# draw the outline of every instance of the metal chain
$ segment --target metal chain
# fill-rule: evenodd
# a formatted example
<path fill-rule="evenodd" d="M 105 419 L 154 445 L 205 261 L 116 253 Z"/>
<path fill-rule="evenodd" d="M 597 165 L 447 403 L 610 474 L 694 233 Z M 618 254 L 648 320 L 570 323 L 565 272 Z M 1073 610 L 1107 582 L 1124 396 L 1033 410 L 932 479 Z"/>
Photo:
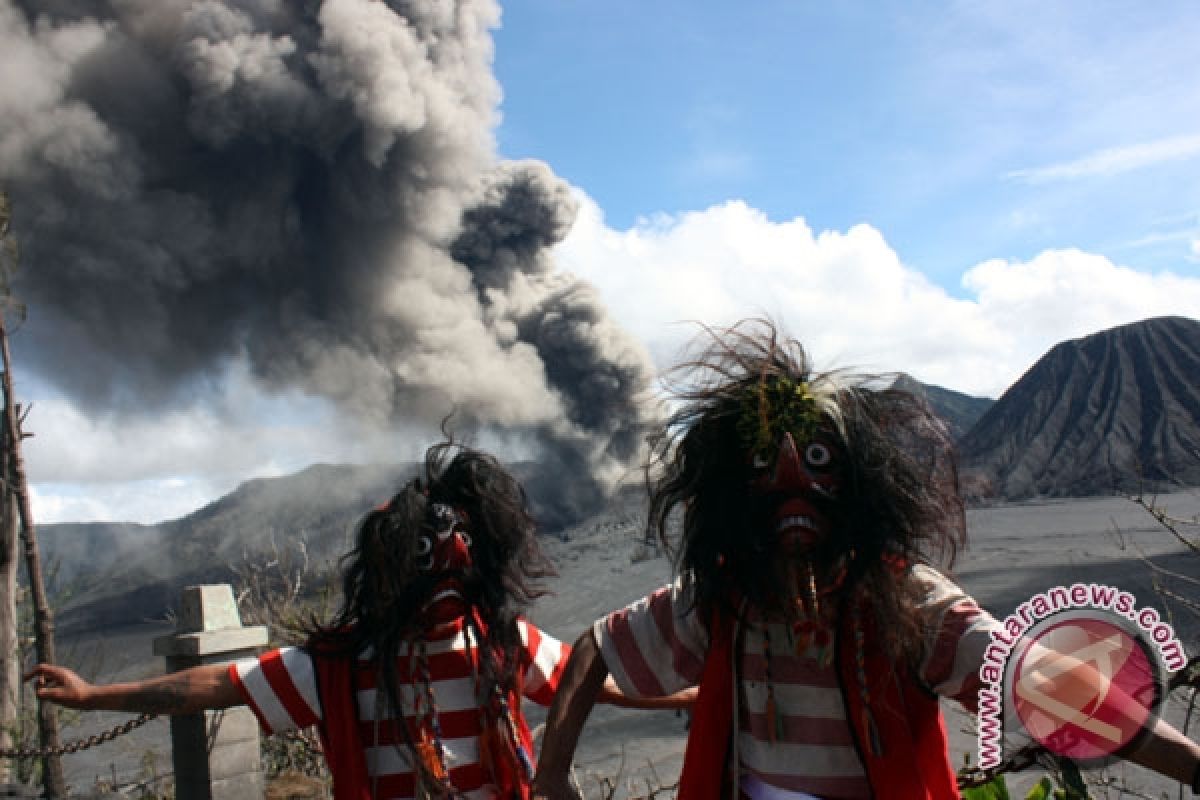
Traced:
<path fill-rule="evenodd" d="M 111 729 L 82 739 L 74 740 L 54 748 L 30 748 L 0 749 L 0 758 L 28 759 L 59 755 L 70 754 L 85 750 L 128 733 L 156 718 L 158 714 L 146 713 Z"/>
<path fill-rule="evenodd" d="M 146 713 L 113 728 L 85 738 L 71 741 L 56 748 L 26 748 L 0 749 L 0 758 L 25 759 L 76 753 L 115 739 L 131 732 L 156 718 L 158 714 Z M 322 756 L 322 750 L 303 731 L 287 731 L 276 735 L 302 745 L 310 756 Z"/>

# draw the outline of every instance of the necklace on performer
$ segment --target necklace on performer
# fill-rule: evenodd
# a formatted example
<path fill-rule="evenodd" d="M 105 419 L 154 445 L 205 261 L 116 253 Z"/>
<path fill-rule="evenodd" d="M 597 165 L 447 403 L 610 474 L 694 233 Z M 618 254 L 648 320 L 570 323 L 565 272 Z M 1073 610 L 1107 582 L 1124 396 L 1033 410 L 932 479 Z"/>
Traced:
<path fill-rule="evenodd" d="M 796 576 L 803 585 L 794 592 L 795 615 L 786 629 L 790 645 L 797 658 L 810 654 L 823 666 L 827 666 L 833 661 L 833 641 L 832 610 L 829 603 L 822 604 L 822 595 L 826 596 L 839 589 L 845 577 L 845 568 L 841 569 L 829 585 L 819 590 L 812 561 L 805 561 L 802 575 Z"/>
<path fill-rule="evenodd" d="M 412 651 L 415 655 L 415 665 L 410 660 L 410 669 L 415 666 L 414 676 L 418 683 L 413 694 L 413 723 L 416 730 L 416 739 L 413 746 L 416 753 L 416 800 L 428 800 L 458 795 L 449 777 L 447 752 L 443 741 L 438 709 L 432 685 L 427 655 L 424 640 L 418 639 Z"/>
<path fill-rule="evenodd" d="M 479 743 L 481 764 L 503 796 L 508 796 L 518 791 L 518 787 L 530 785 L 534 777 L 535 769 L 532 755 L 523 738 L 506 692 L 498 681 L 498 668 L 495 655 L 487 644 L 482 631 L 482 622 L 472 615 L 464 626 L 468 651 L 474 651 L 478 658 L 470 660 L 476 692 L 476 703 L 480 713 L 481 730 Z M 476 640 L 473 648 L 471 642 L 472 637 Z"/>

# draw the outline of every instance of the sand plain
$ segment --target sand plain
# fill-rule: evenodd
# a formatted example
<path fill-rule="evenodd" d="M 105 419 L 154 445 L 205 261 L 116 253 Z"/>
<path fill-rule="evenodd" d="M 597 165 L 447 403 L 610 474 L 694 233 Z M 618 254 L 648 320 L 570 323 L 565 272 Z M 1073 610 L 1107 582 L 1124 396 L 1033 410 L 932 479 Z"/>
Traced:
<path fill-rule="evenodd" d="M 968 545 L 959 555 L 951 574 L 989 612 L 1001 619 L 1030 597 L 1055 585 L 1083 581 L 1112 585 L 1133 593 L 1140 603 L 1172 612 L 1177 634 L 1191 654 L 1200 650 L 1200 619 L 1157 594 L 1155 568 L 1200 580 L 1200 555 L 1190 553 L 1149 514 L 1126 497 L 1106 497 L 1049 501 L 975 509 L 968 512 Z M 670 578 L 670 565 L 664 557 L 640 560 L 641 517 L 626 508 L 568 531 L 568 541 L 548 543 L 547 549 L 560 567 L 557 595 L 538 604 L 532 617 L 547 629 L 573 640 L 596 615 L 597 601 L 606 598 L 608 610 L 634 601 Z M 589 721 L 577 755 L 577 777 L 588 796 L 604 795 L 606 781 L 618 776 L 616 797 L 645 795 L 648 788 L 677 781 L 686 733 L 684 720 L 671 712 L 642 712 L 598 707 Z M 953 703 L 944 702 L 954 763 L 977 759 L 974 719 Z M 1090 774 L 1097 779 L 1113 776 L 1130 788 L 1150 797 L 1175 796 L 1176 785 L 1137 767 L 1116 766 Z M 1192 520 L 1200 516 L 1200 492 L 1185 491 L 1151 499 L 1175 517 Z M 1010 787 L 1027 789 L 1041 773 L 1032 771 L 1011 778 Z M 1179 697 L 1168 706 L 1167 717 L 1180 726 L 1185 712 Z M 1200 594 L 1180 581 L 1163 578 L 1176 591 Z M 1094 792 L 1095 797 L 1122 797 L 1117 789 Z M 1192 738 L 1200 738 L 1200 720 L 1192 723 Z M 1191 526 L 1192 537 L 1200 536 L 1200 530 Z"/>
<path fill-rule="evenodd" d="M 1142 604 L 1173 612 L 1176 631 L 1190 653 L 1200 651 L 1200 621 L 1156 592 L 1155 568 L 1200 580 L 1200 555 L 1189 553 L 1148 514 L 1126 498 L 1110 497 L 1040 502 L 972 510 L 968 514 L 969 541 L 952 574 L 988 611 L 1002 618 L 1034 594 L 1058 584 L 1083 580 L 1109 584 L 1133 593 Z M 548 539 L 544 547 L 559 569 L 552 596 L 540 600 L 530 613 L 534 621 L 546 630 L 570 642 L 599 615 L 633 601 L 670 579 L 671 565 L 663 556 L 653 557 L 640 543 L 642 522 L 639 508 L 616 507 L 567 531 L 564 540 Z M 685 718 L 672 712 L 641 712 L 598 707 L 590 719 L 577 758 L 576 774 L 589 798 L 603 795 L 606 779 L 616 786 L 615 798 L 644 795 L 647 789 L 676 782 L 686 735 Z M 133 734 L 65 760 L 68 782 L 80 789 L 88 789 L 98 780 L 128 782 L 152 769 L 162 772 L 171 768 L 167 722 L 158 719 Z M 167 628 L 155 622 L 60 643 L 63 660 L 116 680 L 161 672 L 161 661 L 151 655 L 151 640 Z M 1113 767 L 1092 776 L 1114 775 L 1139 794 L 1122 794 L 1116 789 L 1094 792 L 1094 797 L 1176 797 L 1177 786 L 1136 767 Z M 955 762 L 976 753 L 972 718 L 945 704 Z M 1158 502 L 1174 517 L 1194 519 L 1200 516 L 1200 492 L 1189 490 L 1158 497 Z M 85 735 L 128 719 L 123 715 L 93 714 L 64 731 L 64 740 Z M 1174 698 L 1167 713 L 1178 725 L 1183 719 L 1182 699 Z M 1015 776 L 1010 785 L 1027 788 L 1037 775 Z M 1177 591 L 1200 595 L 1175 578 L 1168 581 Z M 543 717 L 535 706 L 526 705 L 534 725 Z M 1192 737 L 1200 738 L 1200 721 L 1192 722 Z"/>

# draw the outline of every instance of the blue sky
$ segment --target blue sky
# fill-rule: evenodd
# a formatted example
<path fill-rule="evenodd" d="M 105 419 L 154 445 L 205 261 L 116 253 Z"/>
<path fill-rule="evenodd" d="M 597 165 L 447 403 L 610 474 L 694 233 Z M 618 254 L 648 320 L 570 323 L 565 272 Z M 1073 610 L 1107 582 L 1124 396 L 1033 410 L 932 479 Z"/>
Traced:
<path fill-rule="evenodd" d="M 1049 248 L 1076 247 L 1143 270 L 1196 271 L 1194 243 L 1200 236 L 1200 74 L 1193 51 L 1200 38 L 1200 7 L 1193 3 L 1033 2 L 977 3 L 628 2 L 592 3 L 522 0 L 506 4 L 496 39 L 496 75 L 505 89 L 498 143 L 504 156 L 541 158 L 596 201 L 611 227 L 625 229 L 642 217 L 700 209 L 738 198 L 776 222 L 802 216 L 814 230 L 844 230 L 863 222 L 880 230 L 905 263 L 960 297 L 962 272 L 987 258 L 1028 259 Z"/>
<path fill-rule="evenodd" d="M 492 135 L 497 156 L 542 161 L 572 186 L 581 208 L 570 233 L 554 252 L 557 268 L 590 280 L 617 322 L 635 337 L 658 367 L 669 366 L 695 330 L 681 320 L 720 325 L 754 314 L 770 313 L 807 344 L 819 365 L 907 371 L 922 380 L 975 395 L 997 397 L 1056 342 L 1164 313 L 1200 318 L 1200 4 L 1189 2 L 783 2 L 513 0 L 503 4 L 500 27 L 492 31 L 495 78 L 502 91 Z M 39 520 L 107 519 L 160 520 L 188 512 L 253 476 L 290 473 L 310 463 L 412 458 L 421 451 L 422 433 L 368 439 L 342 428 L 328 403 L 298 392 L 264 393 L 236 362 L 214 378 L 222 397 L 155 417 L 122 420 L 89 414 L 34 380 L 25 385 L 43 421 L 27 452 Z M 0 81 L 0 103 L 23 103 L 23 92 Z M 379 9 L 367 0 L 338 0 L 343 8 Z"/>

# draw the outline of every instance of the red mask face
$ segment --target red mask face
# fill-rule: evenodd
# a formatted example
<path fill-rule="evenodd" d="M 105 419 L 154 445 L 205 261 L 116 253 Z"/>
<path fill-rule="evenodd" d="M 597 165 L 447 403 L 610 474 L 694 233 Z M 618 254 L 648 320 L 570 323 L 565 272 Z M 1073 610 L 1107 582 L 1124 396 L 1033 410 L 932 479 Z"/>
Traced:
<path fill-rule="evenodd" d="M 467 530 L 468 517 L 464 511 L 439 503 L 430 507 L 432 533 L 422 533 L 418 541 L 418 568 L 440 578 L 424 608 L 432 621 L 438 624 L 446 623 L 463 615 L 468 610 L 464 593 L 463 576 L 474 566 L 470 548 L 472 540 Z"/>
<path fill-rule="evenodd" d="M 470 548 L 472 540 L 467 530 L 467 516 L 465 512 L 437 502 L 430 509 L 433 531 L 432 535 L 422 534 L 418 541 L 419 568 L 424 571 L 436 573 L 468 570 L 473 564 Z"/>
<path fill-rule="evenodd" d="M 750 482 L 750 493 L 771 508 L 768 524 L 782 554 L 791 555 L 805 551 L 824 540 L 829 533 L 830 521 L 824 510 L 835 497 L 840 487 L 839 449 L 830 435 L 817 433 L 799 447 L 789 431 L 781 435 L 774 463 L 768 463 L 760 456 L 752 456 L 752 467 L 758 473 Z"/>

